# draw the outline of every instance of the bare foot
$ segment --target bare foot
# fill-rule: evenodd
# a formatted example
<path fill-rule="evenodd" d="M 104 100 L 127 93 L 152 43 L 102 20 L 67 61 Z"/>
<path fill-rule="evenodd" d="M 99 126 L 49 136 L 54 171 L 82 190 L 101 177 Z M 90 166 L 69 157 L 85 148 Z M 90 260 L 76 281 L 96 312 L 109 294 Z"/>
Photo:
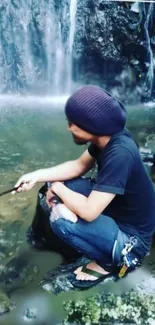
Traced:
<path fill-rule="evenodd" d="M 73 272 L 77 275 L 76 278 L 78 280 L 88 280 L 93 281 L 97 279 L 97 277 L 95 276 L 90 275 L 85 273 L 80 270 L 82 270 L 82 266 L 80 267 L 79 267 Z M 91 270 L 99 272 L 101 274 L 105 275 L 109 273 L 109 272 L 106 271 L 101 267 L 94 261 L 87 264 L 87 268 Z"/>

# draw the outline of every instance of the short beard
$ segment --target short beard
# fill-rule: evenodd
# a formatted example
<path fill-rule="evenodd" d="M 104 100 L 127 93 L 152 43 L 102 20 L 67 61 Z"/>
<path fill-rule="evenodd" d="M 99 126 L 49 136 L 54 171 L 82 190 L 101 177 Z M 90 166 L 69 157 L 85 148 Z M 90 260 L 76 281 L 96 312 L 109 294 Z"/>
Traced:
<path fill-rule="evenodd" d="M 85 145 L 89 142 L 88 141 L 80 139 L 74 136 L 73 137 L 74 143 L 78 145 Z"/>

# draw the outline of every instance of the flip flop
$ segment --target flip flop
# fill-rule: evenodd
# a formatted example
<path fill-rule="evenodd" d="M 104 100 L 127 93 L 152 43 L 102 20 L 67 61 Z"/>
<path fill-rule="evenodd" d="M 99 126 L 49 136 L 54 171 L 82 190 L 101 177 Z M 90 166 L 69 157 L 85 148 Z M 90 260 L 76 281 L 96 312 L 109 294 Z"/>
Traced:
<path fill-rule="evenodd" d="M 74 274 L 72 273 L 68 278 L 72 285 L 79 288 L 86 289 L 92 287 L 105 280 L 109 278 L 114 278 L 114 274 L 110 273 L 104 275 L 96 271 L 94 271 L 90 269 L 88 269 L 86 265 L 84 265 L 81 270 L 83 272 L 90 275 L 97 277 L 97 279 L 92 281 L 93 280 L 77 280 L 76 278 L 76 274 Z"/>

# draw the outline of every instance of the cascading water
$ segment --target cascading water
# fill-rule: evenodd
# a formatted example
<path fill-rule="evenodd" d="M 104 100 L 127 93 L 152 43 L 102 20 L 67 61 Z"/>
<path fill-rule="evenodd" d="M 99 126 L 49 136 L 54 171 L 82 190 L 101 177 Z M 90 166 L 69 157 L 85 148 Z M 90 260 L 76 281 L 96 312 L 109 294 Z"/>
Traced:
<path fill-rule="evenodd" d="M 72 51 L 74 40 L 76 11 L 77 5 L 77 0 L 49 0 L 45 1 L 33 0 L 24 1 L 14 0 L 2 0 L 0 6 L 1 29 L 0 34 L 0 93 L 27 93 L 44 95 L 49 94 L 59 95 L 61 93 L 67 93 L 71 91 L 72 82 L 71 78 L 72 72 Z"/>
<path fill-rule="evenodd" d="M 154 73 L 154 63 L 153 52 L 151 46 L 150 38 L 149 33 L 149 24 L 151 20 L 151 16 L 153 12 L 153 8 L 154 4 L 152 3 L 150 3 L 148 8 L 147 15 L 145 11 L 146 17 L 146 19 L 144 25 L 146 41 L 147 51 L 147 62 L 145 63 L 148 69 L 147 68 L 146 83 L 146 94 L 144 95 L 147 95 L 147 93 L 150 97 L 151 95 L 153 85 Z"/>
<path fill-rule="evenodd" d="M 68 62 L 69 74 L 71 77 L 71 78 L 68 79 L 68 87 L 70 90 L 71 86 L 72 75 L 72 54 L 74 42 L 75 32 L 76 24 L 76 20 L 77 4 L 77 0 L 70 0 L 70 26 L 69 39 L 68 56 Z"/>
<path fill-rule="evenodd" d="M 112 90 L 113 84 L 112 79 L 116 69 L 112 68 L 108 75 L 101 72 L 110 62 L 111 66 L 117 66 L 119 61 L 121 69 L 126 70 L 128 68 L 125 62 L 133 62 L 132 66 L 138 79 L 139 85 L 142 90 L 142 97 L 149 99 L 151 98 L 152 88 L 154 88 L 153 79 L 153 52 L 152 40 L 153 22 L 152 18 L 155 14 L 154 4 L 135 1 L 131 8 L 137 15 L 138 19 L 134 20 L 136 15 L 128 15 L 129 8 L 120 4 L 113 6 L 113 2 L 120 3 L 114 0 L 112 1 L 100 1 L 100 6 L 93 0 L 84 1 L 72 0 L 0 0 L 0 94 L 19 94 L 57 96 L 70 93 L 74 88 L 72 77 L 78 85 L 89 82 L 97 82 Z M 125 47 L 130 49 L 123 52 L 123 59 L 121 59 L 122 40 L 126 39 L 128 23 L 133 29 L 133 36 L 129 37 Z M 115 17 L 114 6 L 120 16 L 120 32 L 122 39 L 116 36 L 114 32 Z M 111 24 L 108 39 L 106 39 L 107 30 L 103 28 L 103 22 L 108 25 L 110 19 Z M 124 91 L 116 90 L 123 96 Z M 137 90 L 138 98 L 141 91 Z M 139 9 L 139 3 L 143 9 Z M 109 9 L 109 14 L 106 14 Z M 74 67 L 72 63 L 74 60 Z"/>
<path fill-rule="evenodd" d="M 77 0 L 70 0 L 70 27 L 69 42 L 69 52 L 72 53 L 73 46 L 74 40 L 75 31 L 76 23 L 76 18 L 77 4 Z"/>

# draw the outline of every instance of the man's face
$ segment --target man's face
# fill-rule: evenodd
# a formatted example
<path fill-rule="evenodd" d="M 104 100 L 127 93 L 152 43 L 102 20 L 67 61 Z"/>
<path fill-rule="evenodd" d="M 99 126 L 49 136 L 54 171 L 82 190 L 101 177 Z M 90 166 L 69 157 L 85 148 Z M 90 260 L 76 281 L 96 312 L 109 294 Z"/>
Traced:
<path fill-rule="evenodd" d="M 67 119 L 68 125 L 68 131 L 71 132 L 73 139 L 75 144 L 80 145 L 84 145 L 91 141 L 92 137 L 93 136 L 89 133 L 83 130 L 77 126 Z"/>

